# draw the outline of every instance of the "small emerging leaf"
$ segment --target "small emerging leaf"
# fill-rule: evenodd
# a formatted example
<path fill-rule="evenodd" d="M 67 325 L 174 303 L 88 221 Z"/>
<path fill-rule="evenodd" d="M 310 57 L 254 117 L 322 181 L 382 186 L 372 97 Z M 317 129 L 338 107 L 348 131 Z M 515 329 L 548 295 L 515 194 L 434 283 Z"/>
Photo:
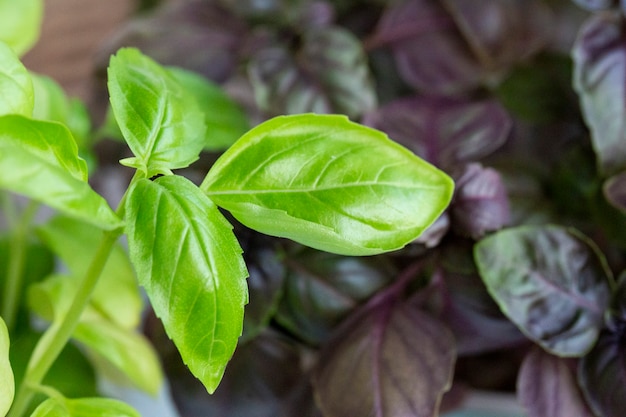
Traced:
<path fill-rule="evenodd" d="M 579 232 L 560 226 L 524 226 L 502 230 L 483 239 L 475 247 L 475 259 L 481 275 L 489 291 L 505 314 L 529 337 L 547 350 L 559 356 L 582 356 L 592 348 L 604 323 L 604 314 L 609 302 L 609 282 L 611 275 L 604 259 L 592 242 Z"/>
<path fill-rule="evenodd" d="M 348 255 L 369 255 L 399 249 L 413 240 L 435 221 L 447 206 L 453 193 L 453 182 L 447 175 L 392 141 L 383 133 L 349 121 L 345 116 L 307 114 L 277 117 L 254 128 L 222 155 L 209 172 L 201 187 L 216 204 L 228 210 L 244 225 L 266 234 L 288 238 L 320 250 Z"/>
<path fill-rule="evenodd" d="M 100 398 L 96 397 L 92 398 L 67 399 L 62 397 L 58 398 L 50 398 L 39 405 L 31 415 L 31 417 L 128 417 L 142 417 L 134 408 L 127 404 L 120 401 L 107 398 Z"/>
<path fill-rule="evenodd" d="M 0 0 L 0 41 L 7 43 L 16 53 L 21 56 L 26 52 L 35 44 L 39 37 L 40 33 L 40 28 L 43 16 L 44 0 Z"/>
<path fill-rule="evenodd" d="M 34 104 L 34 91 L 31 77 L 26 69 L 17 56 L 14 51 L 5 44 L 0 41 L 0 116 L 10 114 L 17 114 L 29 117 L 32 115 Z M 9 0 L 0 0 L 0 13 L 4 4 L 8 4 Z"/>
<path fill-rule="evenodd" d="M 13 371 L 9 359 L 9 336 L 8 331 L 3 319 L 0 316 L 0 416 L 5 416 L 9 409 L 12 403 L 15 389 Z"/>
<path fill-rule="evenodd" d="M 193 183 L 180 176 L 163 176 L 153 182 L 146 179 L 138 181 L 130 190 L 127 202 L 128 237 L 131 259 L 136 268 L 139 281 L 145 288 L 155 312 L 162 321 L 169 337 L 173 340 L 190 370 L 205 386 L 210 393 L 215 390 L 234 351 L 242 331 L 244 306 L 247 302 L 246 278 L 248 274 L 241 253 L 241 249 L 232 231 L 232 227 L 215 206 Z"/>

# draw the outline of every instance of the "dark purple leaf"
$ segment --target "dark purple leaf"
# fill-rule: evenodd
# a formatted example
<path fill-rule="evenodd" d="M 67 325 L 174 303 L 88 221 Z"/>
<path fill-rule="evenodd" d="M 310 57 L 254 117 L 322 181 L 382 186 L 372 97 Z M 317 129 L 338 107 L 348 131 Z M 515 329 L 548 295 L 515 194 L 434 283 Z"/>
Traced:
<path fill-rule="evenodd" d="M 455 167 L 464 162 L 475 161 L 495 151 L 506 141 L 512 126 L 512 121 L 507 113 L 498 102 L 492 100 L 474 101 L 455 98 L 426 96 L 401 99 L 390 103 L 367 115 L 363 122 L 385 132 L 394 140 L 407 147 L 421 157 L 440 167 L 447 168 Z"/>
<path fill-rule="evenodd" d="M 382 417 L 431 417 L 437 414 L 443 393 L 450 388 L 455 360 L 454 338 L 444 325 L 427 314 L 407 305 L 399 306 L 382 305 L 347 323 L 336 334 L 334 339 L 321 354 L 319 363 L 313 377 L 314 388 L 319 405 L 325 417 L 350 417 L 359 416 Z"/>
<path fill-rule="evenodd" d="M 447 233 L 449 229 L 450 225 L 450 219 L 448 213 L 444 212 L 441 216 L 418 237 L 415 241 L 415 243 L 422 244 L 427 248 L 431 248 L 436 247 Z"/>
<path fill-rule="evenodd" d="M 575 230 L 557 226 L 544 225 L 540 226 L 522 226 L 499 231 L 481 240 L 475 247 L 475 258 L 480 274 L 488 289 L 504 313 L 529 337 L 545 349 L 559 356 L 582 356 L 590 350 L 604 324 L 604 314 L 609 302 L 609 282 L 610 272 L 602 255 L 590 240 Z"/>
<path fill-rule="evenodd" d="M 584 400 L 576 379 L 575 370 L 571 361 L 548 354 L 538 346 L 529 352 L 521 366 L 517 383 L 517 390 L 519 401 L 525 408 L 529 417 L 563 416 L 572 417 L 594 417 Z"/>
<path fill-rule="evenodd" d="M 444 7 L 448 10 L 480 61 L 484 67 L 493 70 L 505 69 L 515 63 L 525 59 L 539 51 L 547 42 L 551 33 L 551 26 L 550 11 L 545 3 L 541 0 L 442 0 Z"/>
<path fill-rule="evenodd" d="M 273 115 L 311 112 L 320 113 L 341 113 L 355 118 L 374 108 L 376 104 L 375 90 L 367 64 L 366 56 L 358 39 L 344 29 L 336 27 L 312 28 L 303 33 L 299 50 L 291 52 L 284 44 L 273 44 L 261 48 L 253 54 L 249 67 L 249 72 L 258 106 L 263 110 Z"/>
<path fill-rule="evenodd" d="M 489 232 L 497 230 L 507 225 L 510 221 L 510 213 L 508 200 L 505 187 L 498 172 L 491 168 L 485 168 L 477 163 L 467 164 L 461 175 L 456 181 L 455 197 L 451 205 L 452 227 L 461 234 L 477 239 Z"/>
<path fill-rule="evenodd" d="M 623 17 L 618 13 L 598 13 L 589 18 L 581 29 L 573 51 L 574 65 L 574 86 L 580 96 L 583 114 L 591 132 L 591 137 L 600 169 L 604 173 L 611 174 L 626 166 L 626 57 L 626 33 Z"/>
<path fill-rule="evenodd" d="M 376 31 L 374 43 L 391 47 L 400 73 L 406 82 L 419 90 L 430 93 L 452 93 L 471 89 L 481 84 L 487 76 L 466 43 L 452 18 L 437 0 L 405 0 L 395 4 L 382 15 Z"/>
<path fill-rule="evenodd" d="M 616 208 L 626 213 L 626 172 L 623 172 L 608 179 L 605 183 L 603 187 L 603 191 L 606 198 L 608 202 Z"/>
<path fill-rule="evenodd" d="M 615 333 L 604 331 L 592 351 L 582 359 L 579 365 L 579 382 L 588 402 L 597 415 L 603 417 L 622 417 L 626 415 L 626 333 Z"/>
<path fill-rule="evenodd" d="M 596 11 L 610 8 L 611 7 L 616 4 L 616 0 L 571 0 L 576 4 L 585 9 L 591 11 Z"/>
<path fill-rule="evenodd" d="M 348 257 L 335 255 L 310 249 L 304 249 L 296 256 L 292 256 L 285 261 L 287 270 L 283 296 L 275 317 L 278 322 L 299 338 L 314 345 L 318 345 L 326 340 L 335 326 L 353 309 L 376 292 L 390 283 L 397 273 L 394 267 L 383 257 Z"/>

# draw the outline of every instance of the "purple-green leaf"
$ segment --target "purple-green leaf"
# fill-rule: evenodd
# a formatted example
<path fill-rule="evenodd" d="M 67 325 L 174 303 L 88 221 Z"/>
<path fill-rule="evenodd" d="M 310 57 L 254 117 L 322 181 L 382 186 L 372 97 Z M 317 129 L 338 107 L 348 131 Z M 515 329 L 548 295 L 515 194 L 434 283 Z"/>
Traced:
<path fill-rule="evenodd" d="M 604 324 L 604 314 L 609 302 L 609 285 L 611 274 L 602 255 L 590 240 L 576 230 L 552 225 L 524 226 L 502 230 L 486 237 L 475 245 L 475 258 L 481 276 L 489 291 L 505 314 L 530 338 L 547 350 L 559 356 L 582 356 L 592 348 Z"/>
<path fill-rule="evenodd" d="M 431 417 L 437 415 L 442 395 L 450 388 L 456 355 L 454 337 L 444 325 L 427 314 L 407 305 L 395 306 L 383 305 L 345 324 L 333 340 L 321 354 L 320 360 L 313 378 L 315 392 L 318 403 L 325 417 L 347 417 L 360 416 L 383 417 Z"/>
<path fill-rule="evenodd" d="M 525 408 L 529 417 L 563 416 L 572 417 L 595 417 L 584 400 L 576 379 L 575 367 L 571 361 L 551 355 L 537 346 L 528 353 L 521 366 L 517 382 L 517 390 L 519 401 Z"/>

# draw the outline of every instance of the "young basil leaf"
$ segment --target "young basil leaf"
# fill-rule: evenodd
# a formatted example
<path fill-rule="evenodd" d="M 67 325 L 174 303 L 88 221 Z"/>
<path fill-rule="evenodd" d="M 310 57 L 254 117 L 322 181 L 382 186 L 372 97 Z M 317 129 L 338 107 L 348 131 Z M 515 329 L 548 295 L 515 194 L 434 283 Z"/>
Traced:
<path fill-rule="evenodd" d="M 127 404 L 117 400 L 97 397 L 91 398 L 68 399 L 61 397 L 48 399 L 39 405 L 31 415 L 31 417 L 107 417 L 111 416 L 120 417 L 142 417 L 134 408 Z"/>
<path fill-rule="evenodd" d="M 123 328 L 134 329 L 139 323 L 143 306 L 133 269 L 126 251 L 119 245 L 115 245 L 105 265 L 98 283 L 92 295 L 91 302 L 101 313 Z M 40 239 L 60 257 L 75 277 L 79 277 L 85 274 L 94 255 L 103 233 L 95 227 L 82 221 L 60 215 L 53 218 L 38 228 L 37 233 Z"/>
<path fill-rule="evenodd" d="M 12 49 L 4 43 L 0 42 L 0 116 L 10 114 L 17 114 L 30 117 L 32 115 L 34 104 L 34 91 L 31 77 L 26 69 Z M 0 11 L 2 8 L 2 4 L 8 2 L 8 0 L 0 0 Z"/>
<path fill-rule="evenodd" d="M 113 230 L 121 227 L 122 223 L 104 199 L 91 188 L 87 182 L 87 171 L 85 161 L 78 157 L 76 144 L 69 131 L 62 125 L 57 123 L 32 120 L 20 116 L 10 115 L 0 117 L 0 169 L 3 173 L 0 177 L 0 188 L 24 195 L 48 205 L 68 215 L 85 221 L 105 230 Z"/>
<path fill-rule="evenodd" d="M 161 318 L 167 333 L 176 345 L 189 369 L 205 386 L 210 393 L 215 390 L 234 351 L 242 331 L 244 305 L 248 299 L 245 279 L 248 275 L 239 245 L 232 231 L 232 227 L 215 206 L 193 183 L 180 176 L 159 177 L 153 182 L 146 179 L 136 182 L 129 192 L 126 206 L 130 255 L 135 266 L 140 284 L 144 286 L 157 316 Z"/>
<path fill-rule="evenodd" d="M 12 403 L 15 389 L 14 382 L 14 377 L 10 361 L 9 360 L 9 346 L 10 344 L 8 330 L 3 319 L 0 316 L 0 416 L 5 416 L 9 409 Z"/>
<path fill-rule="evenodd" d="M 481 276 L 489 291 L 505 314 L 529 337 L 550 352 L 560 356 L 582 356 L 592 348 L 604 323 L 604 314 L 609 302 L 609 281 L 611 276 L 605 260 L 590 240 L 576 230 L 550 225 L 524 226 L 502 230 L 481 240 L 475 247 L 475 259 Z"/>
<path fill-rule="evenodd" d="M 348 255 L 369 255 L 399 249 L 420 235 L 447 207 L 453 193 L 453 182 L 448 176 L 392 141 L 383 133 L 349 121 L 345 116 L 304 114 L 278 117 L 255 127 L 221 156 L 209 172 L 201 187 L 215 203 L 231 212 L 235 218 L 248 227 L 269 235 L 285 237 L 320 250 Z"/>
<path fill-rule="evenodd" d="M 526 356 L 521 366 L 517 382 L 517 391 L 519 400 L 528 413 L 528 417 L 542 417 L 556 415 L 572 417 L 595 417 L 585 402 L 578 386 L 573 366 L 565 359 L 548 354 L 539 347 L 535 347 Z"/>
<path fill-rule="evenodd" d="M 249 123 L 246 115 L 241 107 L 233 100 L 217 85 L 196 73 L 175 67 L 169 67 L 168 71 L 187 91 L 191 95 L 195 97 L 204 115 L 204 120 L 207 128 L 204 149 L 211 151 L 223 151 L 229 147 L 249 129 Z"/>
<path fill-rule="evenodd" d="M 442 395 L 451 387 L 456 356 L 454 337 L 444 325 L 429 315 L 407 305 L 395 307 L 384 305 L 366 316 L 342 326 L 343 331 L 336 334 L 336 338 L 323 351 L 313 377 L 313 382 L 318 404 L 325 417 L 363 416 L 380 417 L 392 416 L 413 417 L 437 416 Z"/>
<path fill-rule="evenodd" d="M 22 55 L 30 49 L 35 44 L 39 37 L 40 33 L 40 28 L 43 16 L 44 0 L 22 0 L 18 1 L 10 0 L 0 0 L 0 41 L 7 43 L 18 55 Z"/>
<path fill-rule="evenodd" d="M 169 173 L 174 169 L 186 167 L 196 160 L 205 143 L 205 129 L 204 118 L 194 97 L 184 88 L 162 67 L 136 49 L 124 48 L 111 58 L 108 70 L 108 86 L 112 110 L 126 140 L 135 157 L 122 160 L 122 164 L 142 170 L 147 177 Z"/>

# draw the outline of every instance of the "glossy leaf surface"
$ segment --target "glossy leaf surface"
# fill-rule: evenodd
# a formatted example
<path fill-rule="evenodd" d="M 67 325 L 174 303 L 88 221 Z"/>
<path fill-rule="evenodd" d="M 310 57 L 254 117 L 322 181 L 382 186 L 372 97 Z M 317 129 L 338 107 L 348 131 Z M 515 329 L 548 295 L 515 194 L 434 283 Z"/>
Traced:
<path fill-rule="evenodd" d="M 24 195 L 48 205 L 68 215 L 85 221 L 105 230 L 112 230 L 121 227 L 122 223 L 103 198 L 94 191 L 87 182 L 87 170 L 85 161 L 78 157 L 76 144 L 67 128 L 57 123 L 37 121 L 18 116 L 0 116 L 0 170 L 4 173 L 0 178 L 0 188 Z"/>
<path fill-rule="evenodd" d="M 11 365 L 9 361 L 9 348 L 10 344 L 8 331 L 3 319 L 0 316 L 0 416 L 5 416 L 12 404 L 15 390 L 14 381 L 14 377 Z"/>
<path fill-rule="evenodd" d="M 216 204 L 228 210 L 244 225 L 266 234 L 288 238 L 317 249 L 349 255 L 368 255 L 399 249 L 414 239 L 433 223 L 449 203 L 454 185 L 448 176 L 390 140 L 381 132 L 353 123 L 341 116 L 307 114 L 275 118 L 253 129 L 222 155 L 209 172 L 201 187 Z"/>
<path fill-rule="evenodd" d="M 123 135 L 135 157 L 123 160 L 123 164 L 143 171 L 147 177 L 168 173 L 173 169 L 186 167 L 196 160 L 205 143 L 205 129 L 204 118 L 194 97 L 161 66 L 151 59 L 135 49 L 125 48 L 112 57 L 108 70 L 108 84 L 111 106 Z"/>
<path fill-rule="evenodd" d="M 68 399 L 62 398 L 51 398 L 40 404 L 30 417 L 133 417 L 141 417 L 141 415 L 131 406 L 123 402 L 107 398 L 90 398 Z"/>
<path fill-rule="evenodd" d="M 574 85 L 580 97 L 584 117 L 591 131 L 592 144 L 595 150 L 599 168 L 605 173 L 614 173 L 621 168 L 626 167 L 626 149 L 624 145 L 626 128 L 626 82 L 623 75 L 626 70 L 626 33 L 622 16 L 616 13 L 610 14 L 604 13 L 591 17 L 582 27 L 573 49 L 574 67 Z"/>
<path fill-rule="evenodd" d="M 580 360 L 578 373 L 579 381 L 588 402 L 597 415 L 605 417 L 618 417 L 623 416 L 626 409 L 626 339 L 623 329 L 620 333 L 603 332 L 591 352 Z"/>
<path fill-rule="evenodd" d="M 197 101 L 200 109 L 203 113 L 206 127 L 206 138 L 204 146 L 206 150 L 222 151 L 228 148 L 248 130 L 249 123 L 243 109 L 233 100 L 217 85 L 197 74 L 180 68 L 170 67 L 168 71 Z"/>
<path fill-rule="evenodd" d="M 43 14 L 43 0 L 22 0 L 18 1 L 10 0 L 0 0 L 0 41 L 4 42 L 10 46 L 17 54 L 21 56 L 31 48 L 39 38 L 41 25 Z"/>
<path fill-rule="evenodd" d="M 156 314 L 162 320 L 167 333 L 176 345 L 184 361 L 196 377 L 201 380 L 210 393 L 215 390 L 234 351 L 242 331 L 244 305 L 247 301 L 247 289 L 245 279 L 248 275 L 241 254 L 241 249 L 232 231 L 232 227 L 208 198 L 194 185 L 186 179 L 176 176 L 165 176 L 154 181 L 140 180 L 131 190 L 127 203 L 129 247 L 132 261 L 136 268 L 139 281 L 145 288 Z"/>
<path fill-rule="evenodd" d="M 595 417 L 584 400 L 576 379 L 575 366 L 564 359 L 549 354 L 537 347 L 528 353 L 521 366 L 517 384 L 518 399 L 527 411 L 529 417 L 540 417 L 561 415 L 571 417 Z"/>
<path fill-rule="evenodd" d="M 604 311 L 608 307 L 610 274 L 606 262 L 591 241 L 575 230 L 550 225 L 544 226 L 524 226 L 502 230 L 483 239 L 475 246 L 475 257 L 481 276 L 489 291 L 505 314 L 529 337 L 547 350 L 559 356 L 582 356 L 592 348 L 603 325 Z"/>
<path fill-rule="evenodd" d="M 374 311 L 344 329 L 323 353 L 313 378 L 314 386 L 319 406 L 326 417 L 368 416 L 377 417 L 431 417 L 437 415 L 442 394 L 450 388 L 455 360 L 454 337 L 442 324 L 419 310 L 406 306 L 394 308 L 382 306 L 392 311 Z"/>
<path fill-rule="evenodd" d="M 13 50 L 5 44 L 0 41 L 0 115 L 17 114 L 29 117 L 32 115 L 34 103 L 34 94 L 32 82 L 30 75 Z M 0 0 L 0 10 L 9 3 L 7 0 Z"/>

